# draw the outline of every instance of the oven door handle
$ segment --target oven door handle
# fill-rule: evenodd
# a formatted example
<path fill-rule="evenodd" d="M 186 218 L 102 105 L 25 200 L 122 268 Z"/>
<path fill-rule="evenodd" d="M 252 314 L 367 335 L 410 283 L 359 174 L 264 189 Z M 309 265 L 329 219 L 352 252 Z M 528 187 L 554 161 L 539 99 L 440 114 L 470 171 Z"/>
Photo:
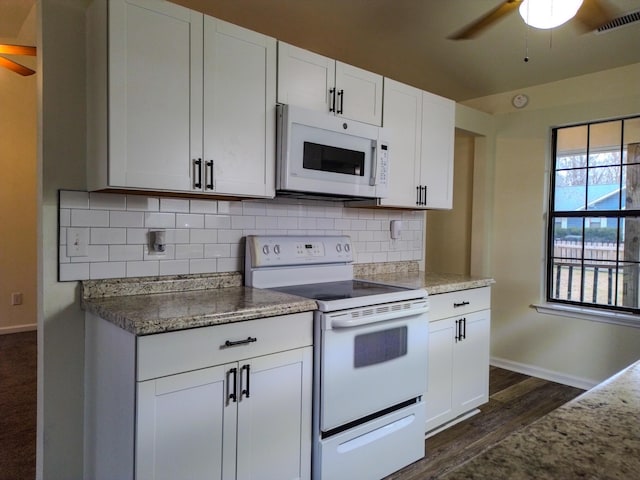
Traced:
<path fill-rule="evenodd" d="M 348 315 L 350 314 L 343 314 L 344 318 L 331 318 L 331 327 L 335 329 L 356 327 L 396 319 L 414 317 L 426 313 L 430 310 L 427 304 L 426 306 L 410 310 L 401 310 L 388 313 L 384 313 L 361 317 L 353 318 Z"/>

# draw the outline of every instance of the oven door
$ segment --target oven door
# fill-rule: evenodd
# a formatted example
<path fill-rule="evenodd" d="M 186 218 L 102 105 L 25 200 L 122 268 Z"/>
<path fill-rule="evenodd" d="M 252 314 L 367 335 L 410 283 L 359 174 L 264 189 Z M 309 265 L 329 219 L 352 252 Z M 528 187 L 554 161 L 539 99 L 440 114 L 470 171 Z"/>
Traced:
<path fill-rule="evenodd" d="M 323 433 L 423 395 L 427 387 L 428 300 L 422 299 L 328 313 L 319 313 L 321 327 L 320 410 L 320 428 Z"/>

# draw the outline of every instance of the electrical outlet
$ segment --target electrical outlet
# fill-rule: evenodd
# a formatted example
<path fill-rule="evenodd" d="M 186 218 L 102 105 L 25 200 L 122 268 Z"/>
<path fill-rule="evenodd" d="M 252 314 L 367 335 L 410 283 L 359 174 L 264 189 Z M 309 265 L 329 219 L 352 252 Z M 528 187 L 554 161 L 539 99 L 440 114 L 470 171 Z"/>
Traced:
<path fill-rule="evenodd" d="M 23 301 L 23 293 L 19 292 L 15 292 L 11 294 L 11 303 L 13 306 L 22 305 Z"/>
<path fill-rule="evenodd" d="M 67 228 L 67 257 L 84 257 L 88 256 L 89 228 Z"/>

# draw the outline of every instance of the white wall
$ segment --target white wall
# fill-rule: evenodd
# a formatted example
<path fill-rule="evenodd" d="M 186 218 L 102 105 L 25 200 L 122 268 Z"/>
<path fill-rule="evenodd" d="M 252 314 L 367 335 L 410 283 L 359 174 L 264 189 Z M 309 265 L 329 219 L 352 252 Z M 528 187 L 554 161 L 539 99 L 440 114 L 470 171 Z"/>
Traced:
<path fill-rule="evenodd" d="M 496 130 L 493 193 L 493 224 L 490 234 L 490 275 L 496 279 L 492 297 L 492 357 L 506 365 L 535 372 L 542 376 L 558 378 L 576 384 L 588 384 L 602 380 L 640 357 L 640 329 L 552 315 L 538 314 L 530 305 L 541 301 L 544 266 L 544 253 L 546 186 L 550 156 L 550 127 L 640 113 L 640 64 L 629 66 L 522 90 L 530 96 L 529 106 L 519 112 L 510 106 L 510 100 L 515 91 L 467 102 L 469 106 L 494 113 Z"/>
<path fill-rule="evenodd" d="M 40 206 L 39 259 L 39 299 L 38 312 L 39 342 L 38 348 L 39 364 L 39 400 L 38 477 L 48 479 L 82 479 L 83 376 L 83 342 L 84 338 L 83 315 L 79 305 L 78 286 L 76 282 L 57 283 L 57 257 L 58 189 L 85 189 L 85 69 L 84 8 L 81 2 L 74 0 L 40 0 L 39 5 L 40 10 L 39 75 L 39 155 L 42 185 Z"/>

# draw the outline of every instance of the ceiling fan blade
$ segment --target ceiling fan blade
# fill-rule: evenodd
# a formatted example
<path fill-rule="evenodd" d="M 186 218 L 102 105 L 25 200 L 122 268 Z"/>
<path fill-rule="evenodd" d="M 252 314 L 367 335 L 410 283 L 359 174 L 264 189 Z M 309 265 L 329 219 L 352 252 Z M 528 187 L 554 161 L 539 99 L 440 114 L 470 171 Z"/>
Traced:
<path fill-rule="evenodd" d="M 618 16 L 618 12 L 605 0 L 584 0 L 575 17 L 579 28 L 585 33 L 593 31 L 614 19 Z"/>
<path fill-rule="evenodd" d="M 32 75 L 36 72 L 29 68 L 19 64 L 13 61 L 0 56 L 0 66 L 3 66 L 21 75 L 26 76 Z"/>
<path fill-rule="evenodd" d="M 484 30 L 516 9 L 521 4 L 523 0 L 506 0 L 483 16 L 478 19 L 457 32 L 449 36 L 448 38 L 453 40 L 468 39 L 473 38 Z"/>
<path fill-rule="evenodd" d="M 36 56 L 36 47 L 17 45 L 0 44 L 0 54 L 22 55 L 29 56 Z"/>

